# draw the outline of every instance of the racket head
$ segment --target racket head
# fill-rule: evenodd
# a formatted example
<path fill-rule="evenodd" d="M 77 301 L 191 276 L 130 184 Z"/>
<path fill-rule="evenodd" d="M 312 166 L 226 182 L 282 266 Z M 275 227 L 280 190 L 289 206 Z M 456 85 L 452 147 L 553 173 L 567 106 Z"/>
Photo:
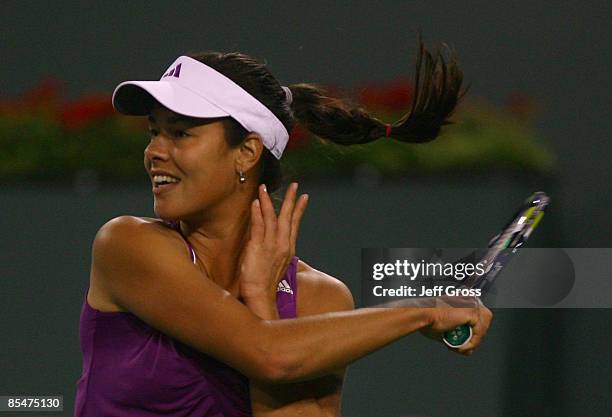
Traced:
<path fill-rule="evenodd" d="M 482 276 L 474 275 L 466 280 L 464 285 L 469 288 L 480 288 L 485 289 L 492 284 L 494 280 L 516 252 L 523 245 L 540 222 L 551 199 L 542 190 L 534 193 L 525 200 L 499 233 L 489 241 L 488 250 L 482 258 L 480 262 L 485 263 L 485 272 Z"/>
<path fill-rule="evenodd" d="M 534 193 L 526 199 L 502 228 L 500 232 L 491 239 L 488 243 L 489 248 L 493 247 L 498 241 L 501 236 L 510 229 L 512 225 L 516 223 L 531 209 L 539 211 L 544 211 L 550 200 L 548 196 L 543 191 L 539 191 Z"/>

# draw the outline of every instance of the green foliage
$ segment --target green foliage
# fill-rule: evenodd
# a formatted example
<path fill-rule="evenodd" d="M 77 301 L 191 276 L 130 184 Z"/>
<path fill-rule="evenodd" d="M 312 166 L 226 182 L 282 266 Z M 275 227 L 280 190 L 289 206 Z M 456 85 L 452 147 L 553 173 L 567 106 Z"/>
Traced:
<path fill-rule="evenodd" d="M 387 176 L 505 171 L 547 175 L 555 171 L 555 159 L 525 121 L 509 113 L 500 112 L 483 105 L 470 104 L 461 108 L 454 118 L 456 123 L 446 127 L 441 137 L 432 142 L 424 144 L 405 144 L 392 139 L 381 139 L 371 144 L 347 147 L 326 143 L 319 139 L 306 136 L 297 144 L 290 145 L 283 156 L 283 163 L 292 173 L 302 177 L 351 176 L 357 169 L 368 166 Z M 102 180 L 127 180 L 144 178 L 143 151 L 147 143 L 144 123 L 138 119 L 112 114 L 90 120 L 79 126 L 68 126 L 51 112 L 39 111 L 23 111 L 16 114 L 0 114 L 0 178 L 11 180 L 57 180 L 69 181 L 81 169 L 94 169 Z M 391 121 L 399 119 L 400 114 L 382 114 L 376 115 L 383 120 Z"/>
<path fill-rule="evenodd" d="M 356 145 L 348 147 L 337 145 L 317 139 L 309 141 L 298 150 L 288 151 L 284 157 L 284 163 L 289 166 L 299 175 L 337 175 L 350 174 L 360 167 L 369 166 L 386 176 L 413 175 L 430 175 L 454 173 L 513 172 L 541 175 L 549 175 L 554 172 L 556 164 L 554 156 L 543 144 L 526 122 L 508 114 L 495 112 L 485 107 L 472 104 L 458 112 L 455 123 L 444 128 L 441 136 L 434 141 L 423 144 L 402 143 L 392 139 L 381 139 L 365 145 Z M 384 120 L 396 120 L 402 115 L 396 114 L 380 118 Z"/>

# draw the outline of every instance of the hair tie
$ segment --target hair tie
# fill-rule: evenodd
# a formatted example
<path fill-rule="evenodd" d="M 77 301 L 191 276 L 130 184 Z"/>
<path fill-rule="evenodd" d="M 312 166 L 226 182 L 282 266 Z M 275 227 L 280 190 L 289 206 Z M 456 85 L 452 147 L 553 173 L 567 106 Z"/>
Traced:
<path fill-rule="evenodd" d="M 392 126 L 390 124 L 386 124 L 385 127 L 385 137 L 390 137 L 392 129 Z"/>
<path fill-rule="evenodd" d="M 292 93 L 289 87 L 283 86 L 282 87 L 283 91 L 284 90 L 286 98 L 286 101 L 288 105 L 291 105 L 292 101 Z"/>

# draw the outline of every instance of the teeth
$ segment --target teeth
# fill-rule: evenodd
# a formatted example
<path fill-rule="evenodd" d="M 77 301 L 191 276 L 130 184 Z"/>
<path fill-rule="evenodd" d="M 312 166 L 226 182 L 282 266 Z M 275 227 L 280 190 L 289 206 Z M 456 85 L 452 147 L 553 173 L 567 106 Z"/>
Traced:
<path fill-rule="evenodd" d="M 154 183 L 157 184 L 161 183 L 162 182 L 168 182 L 175 183 L 179 182 L 179 180 L 173 177 L 162 175 L 155 175 L 153 178 Z"/>

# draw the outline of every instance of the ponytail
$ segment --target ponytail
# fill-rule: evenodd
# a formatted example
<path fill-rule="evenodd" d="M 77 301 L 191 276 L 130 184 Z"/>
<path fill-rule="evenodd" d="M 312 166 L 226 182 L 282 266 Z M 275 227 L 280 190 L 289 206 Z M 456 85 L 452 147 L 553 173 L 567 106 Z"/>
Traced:
<path fill-rule="evenodd" d="M 449 124 L 447 120 L 464 94 L 460 91 L 463 77 L 453 52 L 447 62 L 438 50 L 433 54 L 426 50 L 419 35 L 419 51 L 417 59 L 413 103 L 409 112 L 393 124 L 387 124 L 368 114 L 366 110 L 340 99 L 329 97 L 324 89 L 312 84 L 296 84 L 289 86 L 289 94 L 264 64 L 247 55 L 235 52 L 223 53 L 211 51 L 187 54 L 193 58 L 213 68 L 235 82 L 269 109 L 290 132 L 296 121 L 317 136 L 342 145 L 363 144 L 387 136 L 403 142 L 428 142 L 437 137 L 442 125 Z M 282 178 L 279 160 L 274 157 L 268 150 L 264 148 L 259 179 L 272 192 L 280 186 Z M 233 147 L 241 144 L 248 133 L 235 119 L 228 117 L 224 120 L 228 144 Z"/>
<path fill-rule="evenodd" d="M 437 137 L 442 126 L 451 123 L 447 119 L 468 90 L 460 91 L 463 79 L 463 74 L 457 63 L 456 57 L 452 50 L 447 63 L 439 49 L 433 54 L 425 49 L 421 38 L 419 35 L 419 52 L 417 58 L 413 101 L 410 111 L 393 124 L 387 124 L 372 116 L 363 108 L 352 105 L 345 101 L 327 96 L 326 90 L 316 85 L 302 83 L 290 85 L 292 97 L 291 108 L 294 116 L 302 126 L 319 137 L 341 145 L 366 144 L 386 135 L 403 142 L 414 142 L 418 143 L 431 141 Z M 447 45 L 443 44 L 446 49 L 450 50 Z"/>

